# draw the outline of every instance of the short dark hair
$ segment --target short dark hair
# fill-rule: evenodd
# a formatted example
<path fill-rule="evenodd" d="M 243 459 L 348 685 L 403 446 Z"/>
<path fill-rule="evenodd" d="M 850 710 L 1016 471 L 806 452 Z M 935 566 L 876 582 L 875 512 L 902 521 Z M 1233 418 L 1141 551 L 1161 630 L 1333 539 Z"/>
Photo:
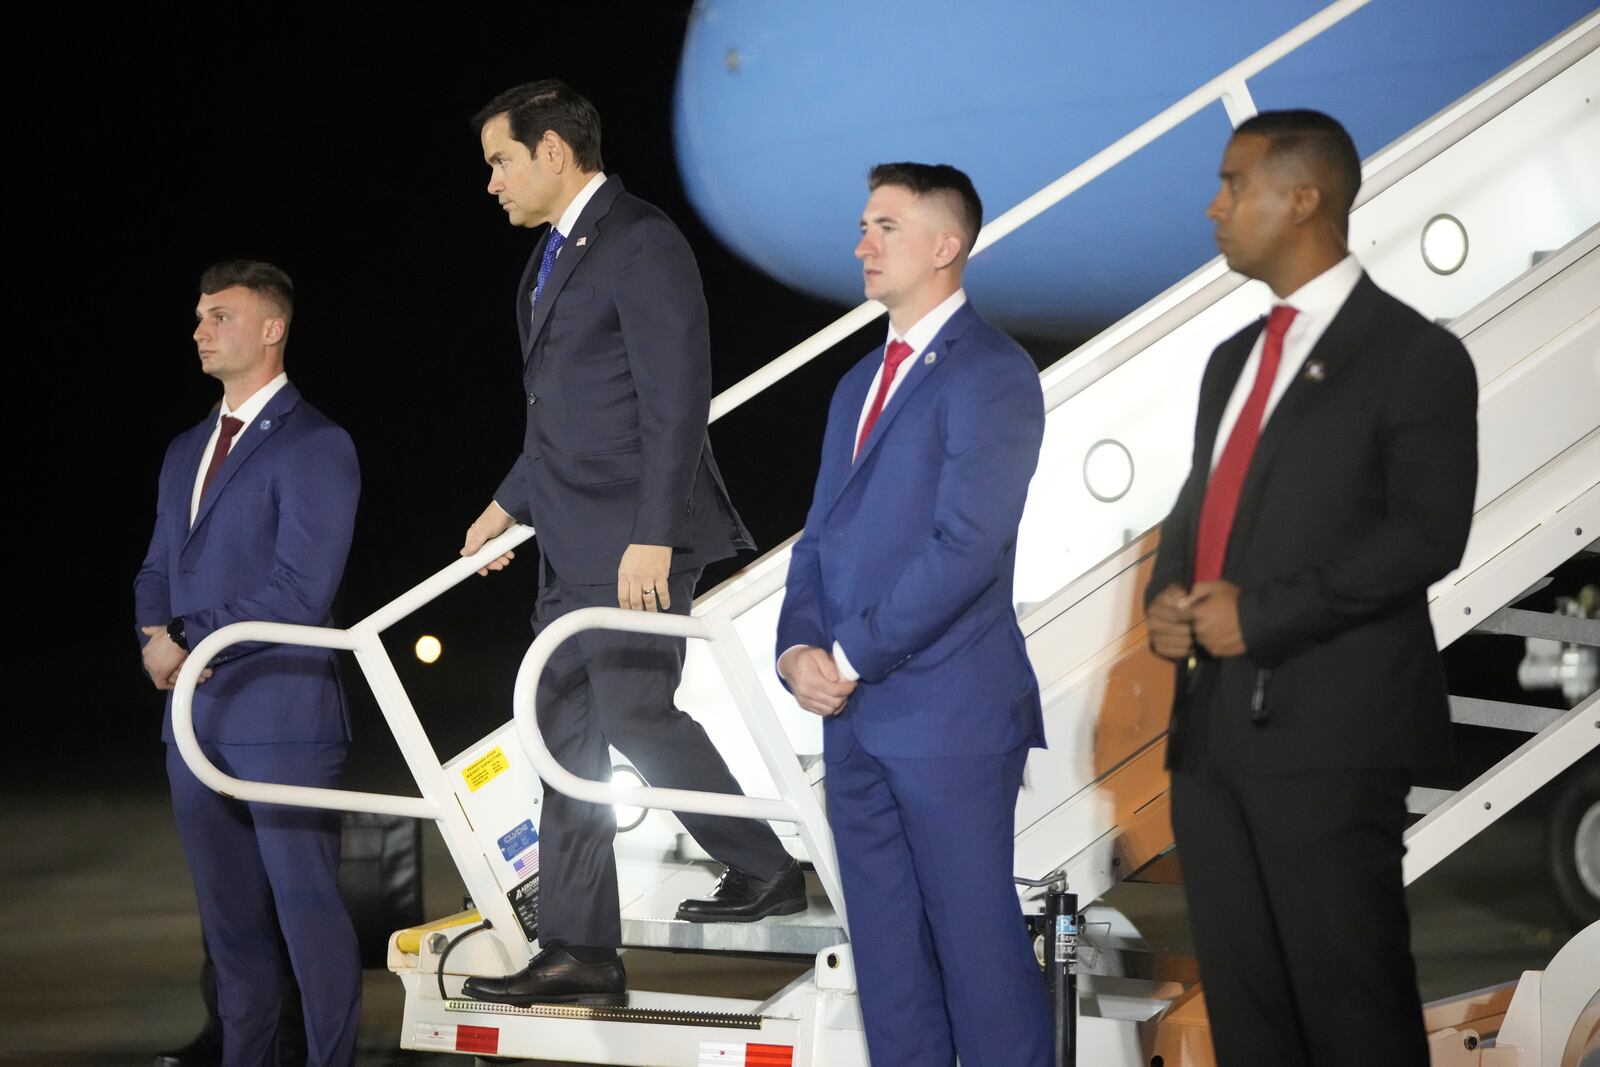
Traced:
<path fill-rule="evenodd" d="M 963 255 L 970 254 L 983 224 L 983 210 L 980 198 L 969 176 L 957 168 L 947 164 L 928 164 L 912 162 L 897 162 L 875 165 L 869 173 L 869 190 L 875 191 L 883 184 L 907 188 L 919 196 L 934 194 L 952 199 L 956 207 L 956 215 L 963 231 L 964 241 Z"/>
<path fill-rule="evenodd" d="M 1307 167 L 1319 180 L 1340 222 L 1346 219 L 1353 205 L 1361 183 L 1361 161 L 1353 140 L 1341 123 L 1325 113 L 1309 109 L 1286 109 L 1261 112 L 1240 124 L 1233 135 L 1254 134 L 1268 138 L 1267 160 L 1291 158 Z"/>
<path fill-rule="evenodd" d="M 262 261 L 235 259 L 220 262 L 208 267 L 200 276 L 198 288 L 201 294 L 213 294 L 232 287 L 242 287 L 268 299 L 277 307 L 287 322 L 292 320 L 294 307 L 294 286 L 287 273 L 275 265 Z"/>
<path fill-rule="evenodd" d="M 598 112 L 588 100 L 559 79 L 544 79 L 523 84 L 503 91 L 476 113 L 471 120 L 473 130 L 478 133 L 489 121 L 502 114 L 508 117 L 512 137 L 532 150 L 548 131 L 553 131 L 571 148 L 577 164 L 585 173 L 604 170 L 601 152 L 601 120 Z"/>

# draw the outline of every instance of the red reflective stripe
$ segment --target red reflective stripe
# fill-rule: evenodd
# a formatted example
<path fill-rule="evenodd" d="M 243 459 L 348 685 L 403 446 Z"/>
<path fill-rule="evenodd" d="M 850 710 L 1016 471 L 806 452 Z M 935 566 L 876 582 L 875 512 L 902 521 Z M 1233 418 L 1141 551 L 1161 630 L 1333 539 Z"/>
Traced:
<path fill-rule="evenodd" d="M 498 1052 L 498 1028 L 463 1025 L 457 1028 L 455 1051 L 493 1054 Z"/>
<path fill-rule="evenodd" d="M 793 1067 L 793 1047 L 783 1046 L 763 1044 L 746 1044 L 745 1049 L 745 1067 Z"/>

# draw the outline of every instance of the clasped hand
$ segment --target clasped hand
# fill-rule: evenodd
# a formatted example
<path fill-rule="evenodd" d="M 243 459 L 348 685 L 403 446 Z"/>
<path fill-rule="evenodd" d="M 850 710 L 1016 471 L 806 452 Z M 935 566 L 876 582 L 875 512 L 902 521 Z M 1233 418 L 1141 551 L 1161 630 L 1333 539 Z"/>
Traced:
<path fill-rule="evenodd" d="M 142 626 L 141 631 L 151 639 L 143 647 L 142 656 L 144 669 L 158 690 L 166 691 L 174 688 L 180 671 L 189 653 L 174 642 L 162 626 Z M 206 668 L 200 672 L 198 682 L 203 683 L 213 675 L 212 668 Z"/>
<path fill-rule="evenodd" d="M 800 646 L 786 651 L 778 662 L 778 669 L 800 706 L 807 711 L 826 717 L 840 713 L 858 683 L 842 677 L 833 658 L 826 650 L 813 646 Z"/>
<path fill-rule="evenodd" d="M 1197 645 L 1215 658 L 1242 656 L 1246 651 L 1238 614 L 1239 589 L 1234 583 L 1219 580 L 1198 583 L 1189 591 L 1175 584 L 1167 587 L 1152 600 L 1147 611 L 1147 624 L 1150 647 L 1157 655 L 1180 662 L 1192 655 Z"/>

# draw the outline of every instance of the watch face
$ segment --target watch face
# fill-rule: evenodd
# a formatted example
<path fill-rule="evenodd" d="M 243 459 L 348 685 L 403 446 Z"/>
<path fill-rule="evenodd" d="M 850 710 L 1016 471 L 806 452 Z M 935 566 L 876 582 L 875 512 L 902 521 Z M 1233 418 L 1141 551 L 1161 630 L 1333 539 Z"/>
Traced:
<path fill-rule="evenodd" d="M 170 621 L 166 629 L 170 639 L 181 648 L 187 651 L 188 647 L 185 637 L 185 629 L 183 617 L 179 616 Z"/>

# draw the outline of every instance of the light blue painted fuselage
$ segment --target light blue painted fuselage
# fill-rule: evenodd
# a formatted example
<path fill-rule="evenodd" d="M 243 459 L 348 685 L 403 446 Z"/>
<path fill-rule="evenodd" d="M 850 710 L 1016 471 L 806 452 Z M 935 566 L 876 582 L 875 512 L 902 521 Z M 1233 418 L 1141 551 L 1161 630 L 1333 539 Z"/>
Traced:
<path fill-rule="evenodd" d="M 876 162 L 903 159 L 950 162 L 971 173 L 991 219 L 1320 9 L 1323 0 L 1126 0 L 1120 2 L 893 0 L 702 0 L 693 11 L 681 61 L 674 109 L 678 165 L 694 207 L 724 242 L 760 269 L 795 288 L 847 304 L 861 300 L 860 269 L 852 257 L 868 169 Z M 981 256 L 968 273 L 968 287 L 984 313 L 1012 330 L 1036 334 L 1074 333 L 1119 317 L 1214 255 L 1204 210 L 1214 192 L 1216 167 L 1230 127 L 1222 105 L 1216 103 Z M 1345 122 L 1365 158 L 1593 10 L 1589 0 L 1377 0 L 1249 82 L 1257 108 L 1316 107 Z"/>

